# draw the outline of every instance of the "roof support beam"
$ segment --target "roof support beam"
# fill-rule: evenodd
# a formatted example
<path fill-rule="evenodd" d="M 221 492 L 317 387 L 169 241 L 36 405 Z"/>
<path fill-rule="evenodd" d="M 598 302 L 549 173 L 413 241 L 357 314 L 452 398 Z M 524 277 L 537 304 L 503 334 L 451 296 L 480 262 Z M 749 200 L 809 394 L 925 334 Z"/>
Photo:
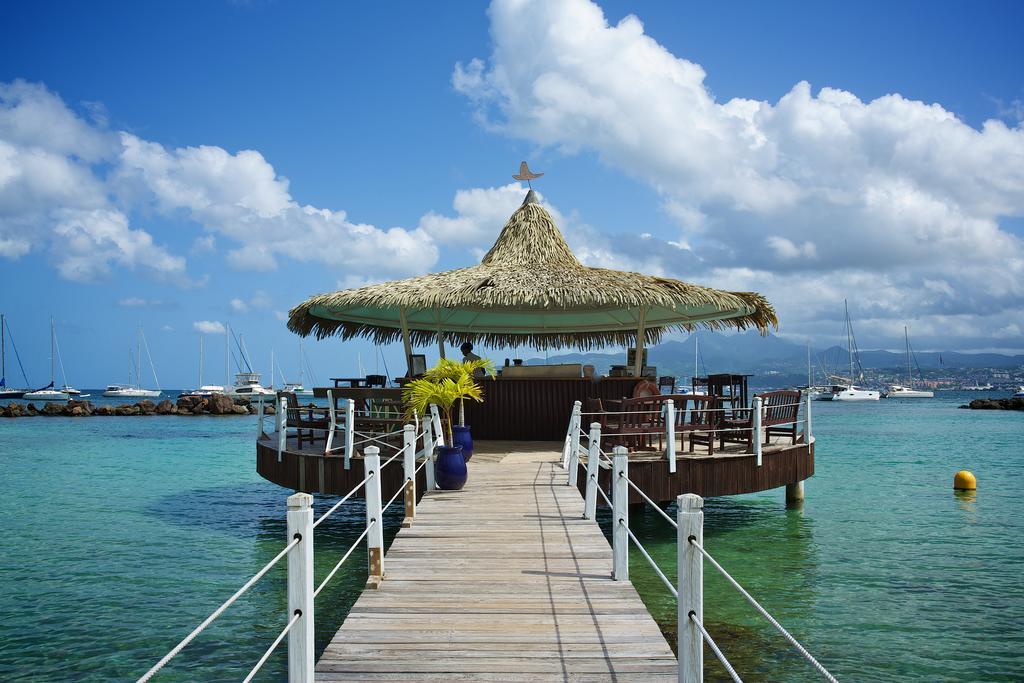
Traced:
<path fill-rule="evenodd" d="M 640 378 L 643 366 L 643 356 L 645 343 L 646 329 L 645 325 L 647 308 L 641 306 L 639 310 L 634 369 L 634 377 Z"/>
<path fill-rule="evenodd" d="M 399 314 L 405 355 L 407 363 L 407 376 L 411 378 L 413 376 L 411 363 L 412 349 L 408 324 L 406 315 L 406 311 L 404 307 L 399 307 Z"/>
<path fill-rule="evenodd" d="M 441 326 L 441 316 L 439 308 L 434 308 L 437 324 L 437 334 L 440 358 L 445 360 L 446 356 L 443 334 Z"/>

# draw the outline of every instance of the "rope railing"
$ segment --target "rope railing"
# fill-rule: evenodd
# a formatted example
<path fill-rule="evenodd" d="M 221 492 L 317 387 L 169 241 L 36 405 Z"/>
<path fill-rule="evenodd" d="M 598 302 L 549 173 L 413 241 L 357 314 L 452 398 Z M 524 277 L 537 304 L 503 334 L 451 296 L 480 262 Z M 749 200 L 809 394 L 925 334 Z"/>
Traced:
<path fill-rule="evenodd" d="M 703 549 L 703 499 L 692 494 L 679 495 L 677 516 L 675 520 L 628 476 L 629 454 L 624 446 L 616 445 L 611 456 L 601 448 L 602 424 L 594 421 L 588 434 L 581 427 L 582 412 L 576 402 L 565 441 L 563 463 L 568 468 L 569 484 L 576 486 L 576 473 L 586 456 L 585 518 L 595 519 L 596 502 L 600 496 L 612 511 L 612 540 L 613 578 L 626 581 L 629 577 L 629 547 L 634 546 L 679 604 L 680 616 L 687 612 L 692 629 L 679 624 L 679 680 L 684 683 L 695 683 L 703 680 L 703 644 L 707 644 L 733 680 L 742 683 L 741 679 L 703 625 L 703 560 L 707 559 L 829 682 L 835 683 L 836 679 L 744 589 Z M 678 586 L 672 582 L 640 541 L 629 525 L 629 501 L 632 490 L 676 530 L 680 541 L 678 549 Z M 793 421 L 775 422 L 765 427 L 761 418 L 776 408 L 801 406 L 805 403 L 762 407 L 760 397 L 755 397 L 753 408 L 745 410 L 752 417 L 750 427 L 709 428 L 708 432 L 753 431 L 751 441 L 757 465 L 761 465 L 762 441 L 767 427 L 805 424 L 803 435 L 805 443 L 812 443 L 809 396 L 803 412 Z M 605 435 L 614 438 L 626 436 L 665 437 L 670 444 L 677 435 L 685 437 L 686 429 L 675 429 L 673 403 L 667 402 L 666 410 L 659 415 L 656 411 L 642 411 L 653 419 L 662 418 L 666 424 L 650 431 L 627 433 L 610 432 Z M 607 465 L 613 469 L 610 495 L 598 484 L 598 469 Z M 674 472 L 675 448 L 666 448 L 670 472 Z M 684 552 L 691 545 L 694 550 L 689 553 Z"/>
<path fill-rule="evenodd" d="M 313 524 L 314 529 L 324 521 L 342 505 L 346 502 L 375 475 L 371 471 L 364 479 L 351 490 L 340 500 L 336 503 L 326 512 L 317 519 Z"/>
<path fill-rule="evenodd" d="M 301 610 L 297 610 L 284 628 L 243 680 L 243 683 L 249 683 L 256 675 L 272 654 L 288 634 L 291 629 L 302 615 Z"/>
<path fill-rule="evenodd" d="M 319 594 L 356 549 L 367 535 L 369 534 L 371 529 L 377 522 L 375 519 L 371 521 L 353 543 L 320 584 L 313 592 L 313 598 L 317 597 Z"/>
<path fill-rule="evenodd" d="M 285 556 L 302 541 L 302 536 L 294 537 L 272 560 L 266 564 L 229 598 L 216 609 L 140 678 L 137 683 L 146 683 L 188 645 L 240 597 L 261 579 L 280 560 Z"/>
<path fill-rule="evenodd" d="M 635 411 L 615 411 L 611 410 L 599 411 L 579 412 L 580 416 L 635 415 L 656 415 L 662 412 L 662 407 L 654 407 Z M 734 407 L 722 407 L 714 408 L 708 407 L 690 408 L 686 408 L 687 411 L 700 413 L 711 412 L 739 412 L 743 411 L 748 412 L 754 409 L 753 406 L 748 407 L 744 406 L 738 406 Z M 767 410 L 779 408 L 804 407 L 804 401 L 792 403 L 771 405 L 764 405 L 762 409 Z M 680 404 L 679 411 L 683 412 L 683 408 Z"/>
<path fill-rule="evenodd" d="M 688 614 L 689 618 L 699 630 L 704 640 L 735 683 L 742 683 L 742 680 L 705 628 L 701 620 L 697 618 L 695 612 L 691 610 Z"/>
<path fill-rule="evenodd" d="M 837 683 L 837 679 L 815 658 L 753 597 L 719 564 L 693 536 L 689 536 L 687 540 L 704 558 L 709 561 L 746 600 L 781 634 L 786 638 L 789 642 L 809 663 L 831 683 Z"/>

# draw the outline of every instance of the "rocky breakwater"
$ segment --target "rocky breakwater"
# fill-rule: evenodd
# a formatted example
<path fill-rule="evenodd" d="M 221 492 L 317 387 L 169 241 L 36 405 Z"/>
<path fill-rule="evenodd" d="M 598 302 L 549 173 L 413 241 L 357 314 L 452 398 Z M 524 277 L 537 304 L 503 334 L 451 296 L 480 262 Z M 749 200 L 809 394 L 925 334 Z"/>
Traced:
<path fill-rule="evenodd" d="M 994 399 L 988 398 L 972 400 L 968 405 L 961 405 L 959 408 L 981 410 L 1009 410 L 1024 411 L 1024 398 L 1020 397 L 1014 397 L 1012 398 L 1006 398 Z"/>
<path fill-rule="evenodd" d="M 228 415 L 248 415 L 256 413 L 257 408 L 246 399 L 240 398 L 234 399 L 222 394 L 214 394 L 209 397 L 182 396 L 175 402 L 165 400 L 155 403 L 149 400 L 144 400 L 131 404 L 111 405 L 107 404 L 95 406 L 91 401 L 72 400 L 65 402 L 52 402 L 43 404 L 39 409 L 32 403 L 25 404 L 12 401 L 5 406 L 0 406 L 0 417 L 50 416 L 75 417 L 98 416 L 207 415 L 223 416 Z M 274 410 L 273 405 L 268 405 L 264 407 L 265 414 L 273 414 Z"/>

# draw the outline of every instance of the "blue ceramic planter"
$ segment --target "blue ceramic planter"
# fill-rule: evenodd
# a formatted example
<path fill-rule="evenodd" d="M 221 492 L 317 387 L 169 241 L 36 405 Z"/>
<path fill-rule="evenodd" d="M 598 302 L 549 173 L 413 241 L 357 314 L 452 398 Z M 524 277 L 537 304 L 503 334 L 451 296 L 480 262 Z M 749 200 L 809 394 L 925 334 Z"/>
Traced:
<path fill-rule="evenodd" d="M 461 490 L 469 477 L 461 446 L 440 446 L 436 448 L 435 471 L 435 480 L 438 487 L 444 490 Z"/>
<path fill-rule="evenodd" d="M 461 446 L 464 459 L 468 464 L 473 454 L 473 442 L 469 426 L 462 426 L 452 425 L 453 437 L 453 446 Z"/>

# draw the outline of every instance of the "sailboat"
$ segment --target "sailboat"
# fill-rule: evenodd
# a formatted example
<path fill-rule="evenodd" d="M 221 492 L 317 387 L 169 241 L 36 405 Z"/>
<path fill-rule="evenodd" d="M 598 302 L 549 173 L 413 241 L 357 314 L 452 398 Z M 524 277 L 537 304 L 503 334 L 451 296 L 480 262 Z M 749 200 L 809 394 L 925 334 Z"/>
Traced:
<path fill-rule="evenodd" d="M 304 369 L 309 367 L 308 360 L 305 356 L 301 339 L 299 342 L 299 369 L 297 382 L 286 382 L 283 374 L 278 364 L 278 371 L 281 377 L 283 386 L 283 391 L 293 393 L 297 396 L 308 397 L 313 397 L 313 391 L 304 387 L 303 378 L 303 373 Z M 311 369 L 310 370 L 310 379 L 315 382 Z"/>
<path fill-rule="evenodd" d="M 9 333 L 6 324 L 6 319 L 4 314 L 0 314 L 0 399 L 17 399 L 23 397 L 27 389 L 8 388 L 6 380 L 6 339 Z M 11 337 L 12 344 L 21 370 L 25 385 L 29 384 L 16 349 L 14 346 L 13 337 Z"/>
<path fill-rule="evenodd" d="M 889 391 L 886 395 L 887 398 L 934 398 L 934 392 L 930 390 L 915 390 L 913 387 L 913 377 L 911 367 L 911 360 L 912 354 L 909 342 L 909 336 L 908 329 L 905 325 L 905 336 L 907 360 L 908 379 L 907 386 L 897 385 L 892 385 Z"/>
<path fill-rule="evenodd" d="M 66 391 L 55 389 L 55 377 L 56 339 L 54 322 L 51 317 L 51 343 L 50 360 L 51 370 L 50 383 L 45 387 L 35 391 L 25 393 L 22 398 L 26 400 L 53 401 L 68 401 L 72 396 Z M 65 387 L 67 386 L 66 377 L 65 375 Z M 61 360 L 62 374 L 63 372 L 63 365 Z"/>
<path fill-rule="evenodd" d="M 107 386 L 102 395 L 111 398 L 134 398 L 139 397 L 152 398 L 159 397 L 162 392 L 159 388 L 159 383 L 150 352 L 141 326 L 138 331 L 137 348 L 137 355 L 133 356 L 130 348 L 129 353 L 128 384 L 112 384 Z M 144 344 L 146 353 L 152 372 L 154 381 L 158 388 L 154 390 L 141 388 L 141 357 Z M 132 384 L 132 375 L 134 369 L 136 382 Z"/>
<path fill-rule="evenodd" d="M 844 386 L 838 386 L 832 396 L 832 401 L 874 401 L 879 400 L 881 394 L 877 391 L 863 389 L 853 384 L 855 359 L 856 365 L 860 368 L 859 356 L 848 308 L 848 303 L 844 299 L 845 318 L 850 371 L 849 378 L 834 378 L 849 382 Z M 862 369 L 859 376 L 863 379 Z"/>
<path fill-rule="evenodd" d="M 188 396 L 209 397 L 216 393 L 225 393 L 225 387 L 221 385 L 203 385 L 204 358 L 204 336 L 201 332 L 199 335 L 199 346 L 198 389 L 182 392 L 178 396 Z"/>

